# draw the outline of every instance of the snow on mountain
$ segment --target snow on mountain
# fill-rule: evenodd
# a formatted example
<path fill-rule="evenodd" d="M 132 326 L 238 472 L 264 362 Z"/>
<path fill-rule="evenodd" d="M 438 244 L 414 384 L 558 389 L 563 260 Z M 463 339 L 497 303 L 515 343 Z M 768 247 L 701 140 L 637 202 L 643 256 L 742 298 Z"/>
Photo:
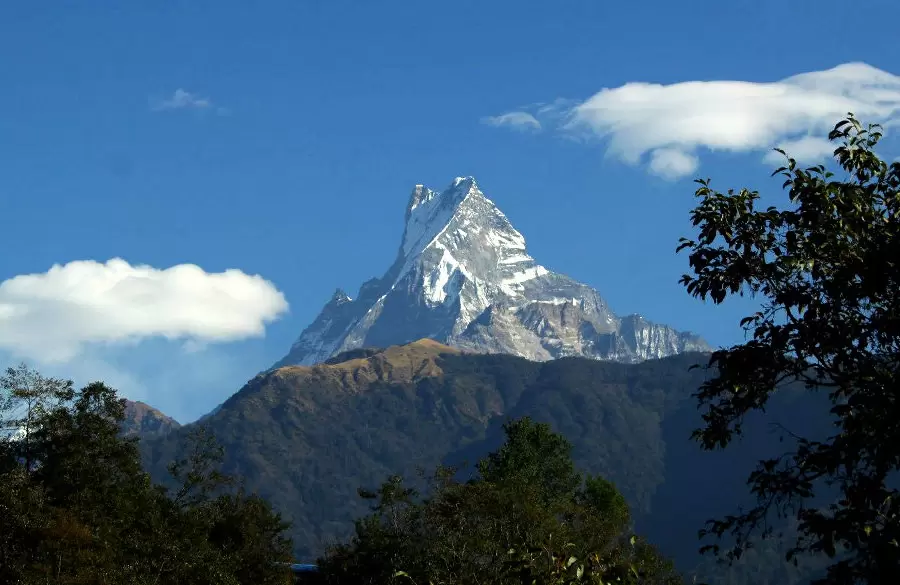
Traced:
<path fill-rule="evenodd" d="M 473 177 L 457 177 L 446 190 L 438 192 L 417 184 L 407 206 L 404 231 L 397 258 L 385 275 L 362 284 L 356 300 L 338 289 L 313 323 L 305 329 L 288 354 L 274 366 L 318 364 L 339 353 L 363 347 L 385 347 L 427 338 L 471 351 L 507 353 L 541 361 L 566 356 L 633 362 L 689 351 L 707 351 L 711 349 L 700 337 L 649 322 L 637 315 L 617 317 L 594 289 L 540 266 L 527 252 L 525 240 L 494 203 L 482 193 Z"/>

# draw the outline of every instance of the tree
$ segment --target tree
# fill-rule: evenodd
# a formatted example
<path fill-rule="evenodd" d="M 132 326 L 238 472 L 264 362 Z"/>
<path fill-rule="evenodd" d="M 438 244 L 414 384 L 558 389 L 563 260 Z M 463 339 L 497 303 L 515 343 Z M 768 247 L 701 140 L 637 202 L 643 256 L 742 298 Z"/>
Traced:
<path fill-rule="evenodd" d="M 74 396 L 72 381 L 44 377 L 23 363 L 14 368 L 7 368 L 5 376 L 0 377 L 0 442 L 7 457 L 7 464 L 16 459 L 21 459 L 27 473 L 32 470 L 34 457 L 32 435 L 38 428 L 39 420 L 49 412 Z"/>
<path fill-rule="evenodd" d="M 41 489 L 31 483 L 22 467 L 0 473 L 0 583 L 19 583 L 28 570 L 31 558 L 40 545 L 43 533 L 49 523 L 49 515 L 45 497 Z"/>
<path fill-rule="evenodd" d="M 439 468 L 430 479 L 428 497 L 421 498 L 398 477 L 392 477 L 376 492 L 360 492 L 374 502 L 372 515 L 358 521 L 352 541 L 332 548 L 319 564 L 334 583 L 414 583 L 495 584 L 568 582 L 568 578 L 602 579 L 606 582 L 670 584 L 682 583 L 672 566 L 650 546 L 632 534 L 627 504 L 611 483 L 599 478 L 582 479 L 571 460 L 571 445 L 564 437 L 552 432 L 548 426 L 525 418 L 505 424 L 506 443 L 478 463 L 476 477 L 464 483 L 457 481 L 455 469 Z"/>
<path fill-rule="evenodd" d="M 208 501 L 214 495 L 235 484 L 234 478 L 222 474 L 219 469 L 224 457 L 224 450 L 207 427 L 201 425 L 191 429 L 186 438 L 186 446 L 187 454 L 181 458 L 170 463 L 167 467 L 169 474 L 177 485 L 177 489 L 169 492 L 175 505 L 186 508 Z"/>
<path fill-rule="evenodd" d="M 477 464 L 479 476 L 485 482 L 515 484 L 539 490 L 539 498 L 544 505 L 551 508 L 565 501 L 578 489 L 582 481 L 571 458 L 572 444 L 564 437 L 551 431 L 547 424 L 536 424 L 526 417 L 505 424 L 506 441 L 497 451 L 488 455 Z"/>
<path fill-rule="evenodd" d="M 8 417 L 18 432 L 4 437 L 3 465 L 0 469 L 0 582 L 31 584 L 45 583 L 174 584 L 273 584 L 289 582 L 289 572 L 278 564 L 290 561 L 291 542 L 284 535 L 286 526 L 268 503 L 241 490 L 226 492 L 227 479 L 216 471 L 217 446 L 206 434 L 198 433 L 188 457 L 172 467 L 183 487 L 174 494 L 152 483 L 142 468 L 135 438 L 123 438 L 124 402 L 106 385 L 97 381 L 75 392 L 70 382 L 49 381 L 23 366 L 4 377 L 4 387 L 12 390 L 4 412 L 23 413 L 27 416 Z"/>
<path fill-rule="evenodd" d="M 762 308 L 740 322 L 751 337 L 744 343 L 713 352 L 706 367 L 712 374 L 696 393 L 705 424 L 692 435 L 706 449 L 724 448 L 742 432 L 741 421 L 751 411 L 764 409 L 773 392 L 792 382 L 812 393 L 827 393 L 835 428 L 833 435 L 820 441 L 797 436 L 796 446 L 778 457 L 760 462 L 747 481 L 758 503 L 749 510 L 713 522 L 700 534 L 736 538 L 728 558 L 736 557 L 757 537 L 770 531 L 765 522 L 772 512 L 797 518 L 800 535 L 788 558 L 804 553 L 823 553 L 834 560 L 821 584 L 900 583 L 900 499 L 896 484 L 900 453 L 900 164 L 883 162 L 874 151 L 883 133 L 877 125 L 864 126 L 851 115 L 836 125 L 828 138 L 840 144 L 833 153 L 840 167 L 839 176 L 822 166 L 802 169 L 785 152 L 786 164 L 772 174 L 783 176 L 789 202 L 781 208 L 756 209 L 759 193 L 745 189 L 720 193 L 702 179 L 695 194 L 701 201 L 692 213 L 693 225 L 700 228 L 697 241 L 681 238 L 678 250 L 689 249 L 692 274 L 681 277 L 690 295 L 719 304 L 732 294 L 761 296 Z M 811 505 L 813 498 L 834 489 L 840 496 L 826 507 Z"/>

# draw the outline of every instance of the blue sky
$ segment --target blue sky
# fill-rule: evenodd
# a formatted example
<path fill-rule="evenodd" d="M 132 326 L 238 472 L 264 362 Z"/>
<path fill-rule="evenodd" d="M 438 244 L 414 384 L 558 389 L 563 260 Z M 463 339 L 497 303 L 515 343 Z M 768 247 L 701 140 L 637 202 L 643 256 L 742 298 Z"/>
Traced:
<path fill-rule="evenodd" d="M 414 2 L 281 1 L 259 2 L 4 3 L 0 9 L 0 214 L 0 322 L 0 365 L 25 359 L 49 373 L 85 381 L 101 378 L 185 421 L 206 412 L 283 354 L 338 286 L 354 293 L 363 281 L 386 270 L 399 246 L 405 202 L 416 182 L 442 189 L 458 175 L 472 175 L 528 239 L 530 252 L 541 264 L 595 286 L 618 314 L 639 312 L 651 319 L 698 332 L 717 345 L 741 341 L 737 321 L 751 307 L 748 301 L 713 307 L 690 298 L 677 283 L 688 260 L 673 253 L 679 236 L 691 235 L 692 177 L 709 176 L 722 188 L 748 186 L 780 194 L 763 161 L 767 148 L 789 142 L 815 159 L 823 129 L 846 102 L 870 107 L 871 121 L 900 120 L 900 43 L 881 23 L 900 21 L 900 5 L 890 0 L 857 3 L 751 0 L 686 2 Z M 83 309 L 110 274 L 139 266 L 156 288 L 123 296 L 114 310 Z M 900 151 L 890 130 L 882 152 L 893 159 Z M 79 262 L 67 271 L 46 275 L 51 266 Z M 160 314 L 135 311 L 150 301 Z M 890 94 L 886 103 L 872 98 L 880 89 Z M 13 315 L 11 297 L 27 304 Z M 128 263 L 116 268 L 104 264 L 115 257 Z M 194 263 L 202 270 L 170 269 Z M 841 64 L 862 64 L 823 74 Z M 242 292 L 224 299 L 231 286 Z"/>

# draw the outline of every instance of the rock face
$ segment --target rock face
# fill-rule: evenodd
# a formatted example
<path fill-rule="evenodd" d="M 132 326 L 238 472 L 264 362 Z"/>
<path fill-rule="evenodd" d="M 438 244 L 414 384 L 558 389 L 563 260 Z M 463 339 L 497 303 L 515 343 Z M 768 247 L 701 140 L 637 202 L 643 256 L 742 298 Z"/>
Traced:
<path fill-rule="evenodd" d="M 638 315 L 615 316 L 597 291 L 566 276 L 548 271 L 528 254 L 524 238 L 471 178 L 459 177 L 442 193 L 416 185 L 406 210 L 405 228 L 397 259 L 384 276 L 363 283 L 355 300 L 338 289 L 313 323 L 304 330 L 287 355 L 274 366 L 318 364 L 342 352 L 363 347 L 384 347 L 429 338 L 451 346 L 480 353 L 505 353 L 540 361 L 569 356 L 578 356 L 623 362 L 636 362 L 691 351 L 710 351 L 709 345 L 696 335 L 647 321 Z"/>
<path fill-rule="evenodd" d="M 154 408 L 142 402 L 125 400 L 125 417 L 122 423 L 122 431 L 124 436 L 138 436 L 144 438 L 165 435 L 181 426 L 178 422 Z"/>

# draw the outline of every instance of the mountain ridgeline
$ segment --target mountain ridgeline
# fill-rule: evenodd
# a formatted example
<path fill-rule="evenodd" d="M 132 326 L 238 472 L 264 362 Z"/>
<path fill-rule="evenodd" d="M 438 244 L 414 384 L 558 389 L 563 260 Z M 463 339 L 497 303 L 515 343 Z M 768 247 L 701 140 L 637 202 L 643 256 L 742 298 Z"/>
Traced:
<path fill-rule="evenodd" d="M 164 435 L 181 426 L 177 421 L 143 402 L 126 400 L 122 425 L 124 436 L 137 436 L 145 439 L 154 436 Z"/>
<path fill-rule="evenodd" d="M 396 473 L 414 481 L 418 472 L 446 463 L 471 474 L 471 465 L 502 444 L 504 422 L 525 416 L 548 425 L 572 442 L 577 467 L 612 481 L 630 504 L 637 529 L 690 576 L 708 577 L 725 585 L 799 583 L 811 567 L 795 568 L 783 560 L 789 540 L 767 540 L 749 557 L 752 564 L 725 570 L 699 558 L 697 533 L 707 519 L 730 513 L 747 500 L 746 473 L 758 460 L 782 453 L 791 436 L 822 435 L 829 423 L 796 416 L 798 392 L 779 392 L 767 412 L 744 422 L 755 441 L 733 445 L 727 453 L 703 451 L 688 437 L 702 423 L 693 396 L 708 372 L 689 366 L 706 363 L 711 346 L 696 335 L 649 322 L 639 315 L 616 316 L 594 289 L 540 266 L 527 252 L 524 238 L 471 178 L 458 178 L 441 193 L 417 185 L 406 209 L 404 233 L 396 260 L 384 275 L 363 284 L 355 300 L 339 289 L 284 357 L 199 421 L 182 427 L 146 422 L 140 431 L 143 461 L 156 480 L 165 482 L 167 464 L 185 453 L 192 428 L 204 424 L 224 447 L 224 472 L 244 478 L 246 487 L 267 499 L 290 521 L 297 554 L 309 561 L 352 533 L 354 520 L 370 513 L 370 502 L 358 497 L 358 488 L 374 488 Z M 765 432 L 772 421 L 791 432 Z"/>
<path fill-rule="evenodd" d="M 382 277 L 363 283 L 355 300 L 338 289 L 313 322 L 304 330 L 287 355 L 274 366 L 317 364 L 350 349 L 399 345 L 427 337 L 452 346 L 481 353 L 504 353 L 538 361 L 573 356 L 628 362 L 664 357 L 687 351 L 710 351 L 709 345 L 696 335 L 647 321 L 641 315 L 616 316 L 595 290 L 566 276 L 552 272 L 535 261 L 527 252 L 524 238 L 490 199 L 483 194 L 474 179 L 459 177 L 442 193 L 417 185 L 406 208 L 404 232 L 395 262 Z"/>
<path fill-rule="evenodd" d="M 414 343 L 380 350 L 355 351 L 320 365 L 284 367 L 258 375 L 203 422 L 225 447 L 224 472 L 244 477 L 247 488 L 265 497 L 293 523 L 292 532 L 299 557 L 313 559 L 329 544 L 350 534 L 353 520 L 369 512 L 368 503 L 357 496 L 358 487 L 373 488 L 395 473 L 414 479 L 418 469 L 475 462 L 502 443 L 502 422 L 523 416 L 547 423 L 574 443 L 574 458 L 579 467 L 612 480 L 631 505 L 639 530 L 688 572 L 699 565 L 697 531 L 709 517 L 732 511 L 746 492 L 744 482 L 749 463 L 784 447 L 775 435 L 725 454 L 703 452 L 687 438 L 700 421 L 691 395 L 705 375 L 690 365 L 707 361 L 705 354 L 691 353 L 631 365 L 576 357 L 539 362 L 508 355 L 467 353 L 426 339 Z M 150 436 L 142 442 L 144 462 L 155 478 L 164 481 L 166 464 L 186 449 L 191 424 L 163 436 Z M 781 584 L 792 582 L 780 550 L 767 561 Z M 764 419 L 747 421 L 752 428 L 774 419 L 788 422 L 778 403 Z M 800 433 L 814 421 L 792 422 L 792 431 Z M 793 400 L 791 393 L 784 393 L 781 406 Z M 743 583 L 740 576 L 728 583 Z"/>

